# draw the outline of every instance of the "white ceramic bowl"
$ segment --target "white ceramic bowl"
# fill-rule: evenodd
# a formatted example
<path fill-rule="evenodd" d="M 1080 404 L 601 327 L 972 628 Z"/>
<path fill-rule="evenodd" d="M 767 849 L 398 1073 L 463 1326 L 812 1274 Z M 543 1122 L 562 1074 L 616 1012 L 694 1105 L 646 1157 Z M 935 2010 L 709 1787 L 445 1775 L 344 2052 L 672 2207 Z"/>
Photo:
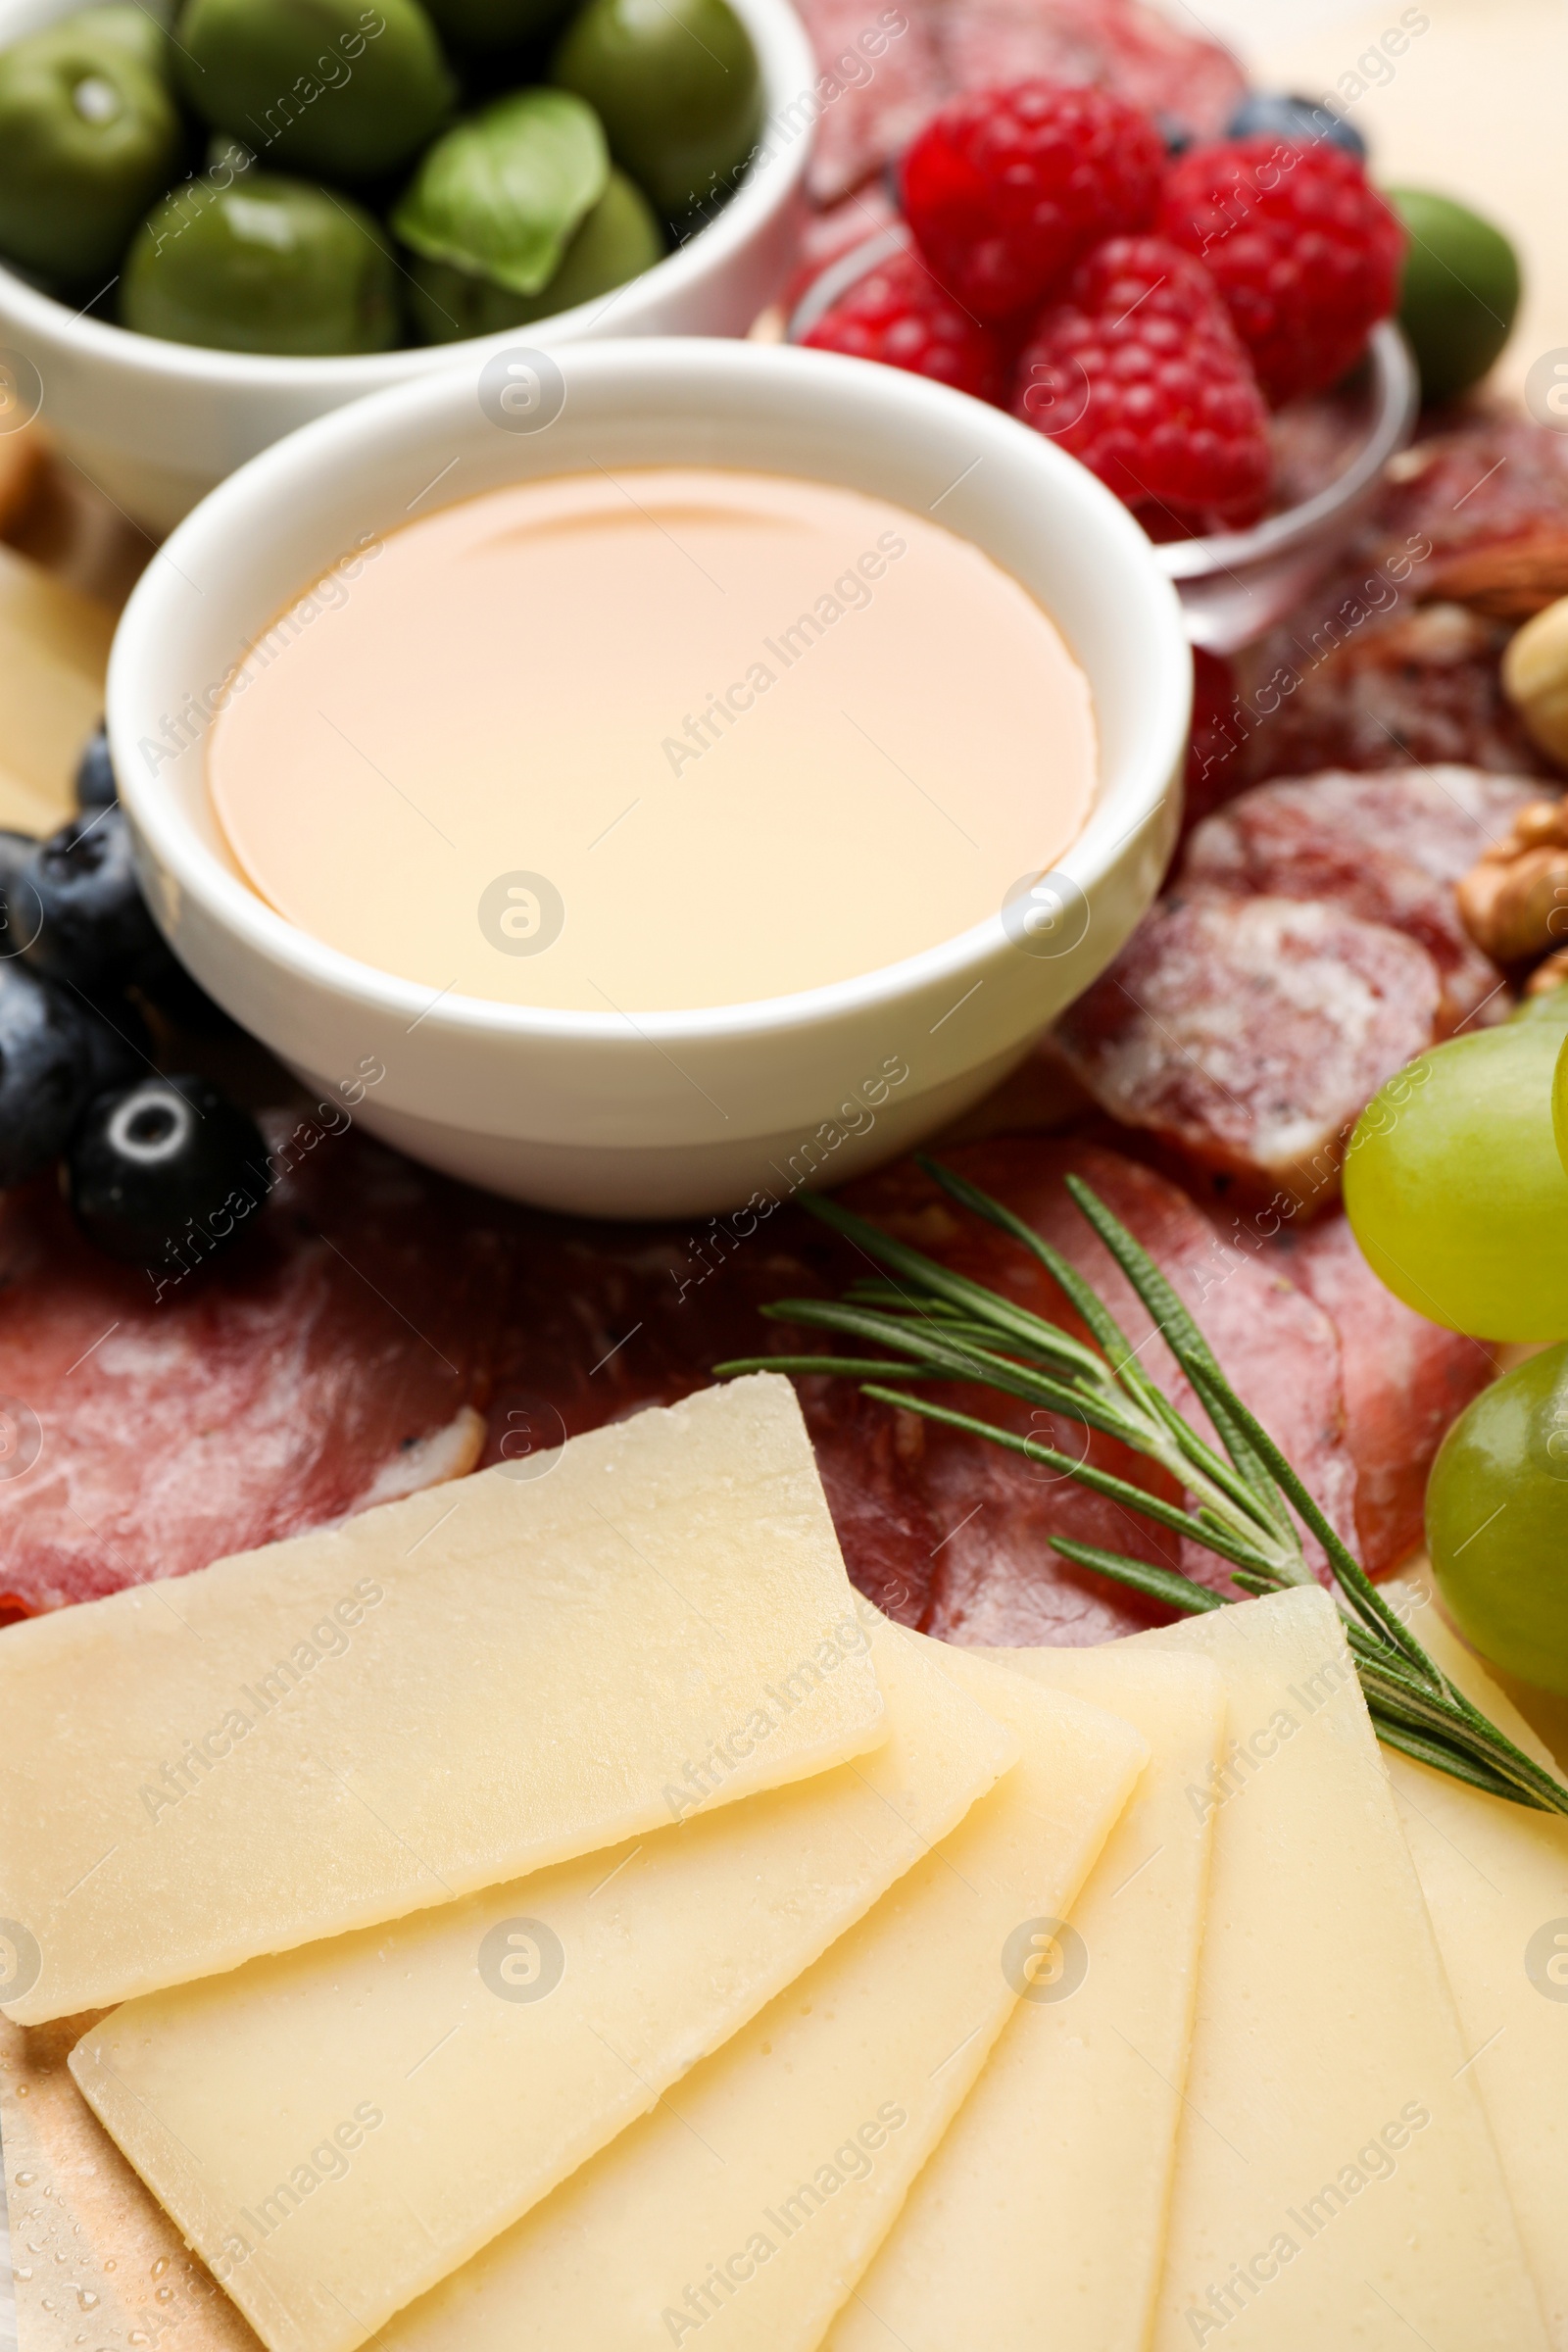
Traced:
<path fill-rule="evenodd" d="M 66 454 L 125 512 L 162 534 L 226 474 L 292 429 L 353 399 L 448 368 L 459 351 L 483 357 L 519 339 L 515 331 L 455 345 L 318 360 L 272 358 L 194 348 L 140 335 L 72 312 L 0 264 L 0 369 L 20 356 L 17 417 L 41 389 L 41 416 Z M 709 226 L 650 270 L 617 291 L 526 329 L 534 341 L 666 334 L 740 336 L 776 294 L 793 260 L 813 112 L 809 99 L 818 75 L 808 40 L 788 0 L 731 0 L 756 44 L 767 120 L 760 152 L 734 196 Z M 85 0 L 0 0 L 0 47 L 78 9 Z"/>
<path fill-rule="evenodd" d="M 1173 841 L 1192 672 L 1178 599 L 1132 517 L 1085 469 L 1008 416 L 914 375 L 819 353 L 741 342 L 674 339 L 571 345 L 530 364 L 558 377 L 565 405 L 546 428 L 499 430 L 481 407 L 474 364 L 403 386 L 309 425 L 231 475 L 178 528 L 138 583 L 114 643 L 107 703 L 113 751 L 151 906 L 179 956 L 214 996 L 311 1083 L 335 1089 L 368 1058 L 386 1069 L 359 1111 L 368 1127 L 424 1160 L 498 1191 L 559 1208 L 633 1216 L 714 1211 L 870 1166 L 955 1115 L 1006 1074 L 1044 1025 L 1106 964 L 1152 898 Z M 1101 786 L 1092 818 L 1048 885 L 953 940 L 871 974 L 778 1000 L 640 1016 L 535 1009 L 432 992 L 367 966 L 297 930 L 251 893 L 223 853 L 204 789 L 203 712 L 238 657 L 285 604 L 366 534 L 386 531 L 438 474 L 448 500 L 540 473 L 668 463 L 759 468 L 845 485 L 937 516 L 1017 576 L 1055 618 L 1090 680 L 1102 746 Z"/>

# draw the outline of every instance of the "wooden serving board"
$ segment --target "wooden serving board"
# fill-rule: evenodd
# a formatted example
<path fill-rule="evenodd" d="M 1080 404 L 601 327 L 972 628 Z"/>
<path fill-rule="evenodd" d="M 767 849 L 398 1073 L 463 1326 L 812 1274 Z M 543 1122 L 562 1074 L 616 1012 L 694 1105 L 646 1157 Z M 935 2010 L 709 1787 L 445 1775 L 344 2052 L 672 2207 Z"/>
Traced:
<path fill-rule="evenodd" d="M 1528 280 L 1520 323 L 1497 370 L 1498 385 L 1518 396 L 1537 358 L 1568 345 L 1568 147 L 1561 130 L 1568 94 L 1568 10 L 1561 0 L 1422 0 L 1429 24 L 1391 62 L 1382 39 L 1399 25 L 1405 1 L 1204 0 L 1202 23 L 1247 57 L 1259 83 L 1347 99 L 1346 77 L 1366 84 L 1347 109 L 1371 141 L 1378 177 L 1447 191 L 1490 215 L 1516 242 Z M 0 2197 L 0 2352 L 260 2352 L 259 2340 L 100 2128 L 66 2071 L 68 2050 L 94 2020 L 87 2016 L 25 2032 L 0 2019 L 0 2134 L 5 2187 Z M 50 572 L 0 545 L 0 825 L 45 833 L 71 812 L 71 775 L 82 742 L 98 718 L 114 613 L 150 551 L 146 538 L 61 466 L 37 498 L 34 453 L 0 449 L 0 529 L 50 564 Z M 1568 1768 L 1568 1703 L 1515 1689 L 1510 1692 Z M 1011 1118 L 970 1114 L 977 1133 L 1017 1127 L 1031 1105 L 1009 1103 Z M 5 2225 L 8 2198 L 16 2273 L 14 2316 L 8 2300 Z M 1371 78 L 1358 63 L 1378 49 L 1391 67 L 1386 78 Z"/>

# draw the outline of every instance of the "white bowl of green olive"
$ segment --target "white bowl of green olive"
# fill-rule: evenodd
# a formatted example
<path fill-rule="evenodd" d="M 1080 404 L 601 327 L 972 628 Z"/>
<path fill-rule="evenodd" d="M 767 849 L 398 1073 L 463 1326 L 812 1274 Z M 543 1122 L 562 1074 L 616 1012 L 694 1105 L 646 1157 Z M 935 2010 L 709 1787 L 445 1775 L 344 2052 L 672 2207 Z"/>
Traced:
<path fill-rule="evenodd" d="M 167 25 L 140 0 L 0 0 L 0 432 L 40 415 L 63 451 L 126 513 L 156 532 L 170 529 L 218 480 L 296 426 L 359 397 L 449 365 L 457 343 L 482 357 L 526 327 L 535 342 L 669 333 L 740 335 L 777 291 L 791 261 L 818 79 L 808 42 L 787 0 L 183 0 Z"/>

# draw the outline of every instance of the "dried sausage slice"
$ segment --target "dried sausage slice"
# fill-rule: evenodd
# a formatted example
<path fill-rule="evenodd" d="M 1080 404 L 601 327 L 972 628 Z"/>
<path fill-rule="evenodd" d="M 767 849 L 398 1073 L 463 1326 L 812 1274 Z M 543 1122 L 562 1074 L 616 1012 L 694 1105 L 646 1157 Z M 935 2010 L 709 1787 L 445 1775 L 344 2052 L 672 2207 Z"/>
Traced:
<path fill-rule="evenodd" d="M 1425 1484 L 1439 1446 L 1455 1418 L 1495 1374 L 1493 1357 L 1481 1343 L 1428 1322 L 1397 1299 L 1372 1273 L 1342 1212 L 1298 1229 L 1285 1225 L 1271 1246 L 1272 1260 L 1333 1318 L 1341 1340 L 1348 1447 L 1355 1463 L 1355 1523 L 1362 1563 L 1375 1576 L 1394 1570 L 1422 1544 Z"/>
<path fill-rule="evenodd" d="M 1217 42 L 1195 35 L 1141 0 L 950 0 L 940 19 L 942 51 L 956 85 L 963 88 L 1004 83 L 1036 75 L 1073 83 L 1100 82 L 1142 110 L 1199 137 L 1218 138 L 1245 96 L 1246 82 L 1235 58 Z"/>
<path fill-rule="evenodd" d="M 1533 780 L 1451 764 L 1398 767 L 1367 774 L 1336 769 L 1306 777 L 1272 781 L 1246 791 L 1197 827 L 1190 839 L 1176 887 L 1183 894 L 1266 895 L 1334 904 L 1354 914 L 1404 932 L 1432 955 L 1444 984 L 1443 1026 L 1448 1033 L 1478 1018 L 1502 1017 L 1509 1005 L 1499 970 L 1471 941 L 1459 917 L 1453 886 L 1494 842 L 1506 835 L 1514 811 L 1541 792 Z"/>
<path fill-rule="evenodd" d="M 1221 1240 L 1194 1202 L 1164 1176 L 1099 1146 L 1013 1138 L 963 1147 L 943 1156 L 961 1173 L 1011 1207 L 1085 1273 L 1135 1342 L 1149 1341 L 1140 1358 L 1182 1412 L 1206 1428 L 1195 1396 L 1119 1270 L 1073 1204 L 1063 1182 L 1069 1171 L 1081 1175 L 1147 1248 L 1195 1314 L 1234 1385 L 1285 1450 L 1336 1529 L 1353 1535 L 1353 1470 L 1345 1436 L 1338 1341 L 1329 1317 L 1260 1255 Z M 907 1416 L 907 1478 L 935 1530 L 930 1560 L 909 1564 L 927 1593 L 920 1624 L 943 1638 L 968 1642 L 1090 1644 L 1165 1618 L 1168 1612 L 1061 1560 L 1050 1547 L 1054 1532 L 1167 1565 L 1223 1586 L 1224 1563 L 1152 1524 L 1024 1458 Z M 913 1163 L 905 1160 L 852 1190 L 854 1203 L 915 1247 L 1070 1329 L 1080 1328 L 1052 1278 L 1009 1238 L 956 1210 Z M 957 1388 L 932 1395 L 1080 1457 L 1087 1443 L 1082 1429 L 1004 1396 Z M 1089 1458 L 1175 1500 L 1177 1488 L 1156 1467 L 1097 1436 Z M 845 1538 L 853 1574 L 860 1581 L 855 1549 Z"/>
<path fill-rule="evenodd" d="M 498 1241 L 476 1200 L 353 1134 L 324 1132 L 289 1118 L 267 1129 L 275 1158 L 290 1134 L 301 1156 L 279 1183 L 254 1234 L 207 1273 L 156 1299 L 145 1274 L 107 1261 L 79 1235 L 49 1179 L 0 1198 L 0 1343 L 4 1388 L 37 1447 L 22 1474 L 0 1479 L 0 1621 L 183 1572 L 471 1467 L 483 1434 L 478 1416 L 495 1318 Z"/>
<path fill-rule="evenodd" d="M 1397 932 L 1319 902 L 1277 897 L 1190 899 L 1175 895 L 1158 903 L 1109 968 L 1063 1016 L 1055 1036 L 1076 1074 L 1108 1113 L 1126 1125 L 1149 1130 L 1191 1161 L 1316 1207 L 1335 1195 L 1343 1150 L 1361 1110 L 1384 1080 L 1428 1046 L 1438 1031 L 1442 988 L 1427 950 Z"/>
<path fill-rule="evenodd" d="M 815 129 L 807 185 L 813 204 L 826 209 L 865 185 L 893 161 L 952 88 L 937 50 L 931 0 L 905 0 L 895 12 L 877 0 L 802 0 L 801 11 L 816 56 L 820 77 L 814 93 L 801 93 L 801 123 L 781 122 L 782 135 L 805 136 L 814 112 Z M 867 214 L 861 232 L 869 236 L 880 222 Z"/>

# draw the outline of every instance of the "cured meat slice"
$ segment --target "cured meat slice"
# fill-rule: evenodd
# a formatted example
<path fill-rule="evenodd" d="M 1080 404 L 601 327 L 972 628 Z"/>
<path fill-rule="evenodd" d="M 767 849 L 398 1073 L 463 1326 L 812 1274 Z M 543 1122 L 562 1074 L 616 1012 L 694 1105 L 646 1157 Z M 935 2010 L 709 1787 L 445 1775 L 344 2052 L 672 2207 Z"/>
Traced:
<path fill-rule="evenodd" d="M 251 1242 L 162 1304 L 79 1240 L 50 1186 L 11 1195 L 0 1207 L 0 1332 L 12 1400 L 36 1416 L 43 1448 L 24 1476 L 0 1480 L 0 1591 L 30 1611 L 197 1566 L 469 1466 L 477 1408 L 486 1413 L 485 1459 L 513 1458 L 707 1384 L 725 1357 L 820 1346 L 818 1335 L 762 1321 L 759 1307 L 787 1295 L 835 1295 L 867 1267 L 858 1252 L 789 1204 L 686 1228 L 607 1226 L 535 1215 L 431 1176 L 356 1136 L 336 1135 L 282 1183 Z M 1197 1549 L 1182 1563 L 1165 1532 L 1025 1460 L 860 1396 L 848 1382 L 803 1380 L 802 1399 L 851 1574 L 859 1588 L 901 1619 L 965 1642 L 1101 1642 L 1164 1615 L 1108 1582 L 1072 1570 L 1050 1548 L 1053 1531 L 1218 1578 L 1223 1565 Z M 1087 1143 L 1010 1137 L 955 1149 L 953 1164 L 1013 1205 L 1089 1273 L 1136 1338 L 1148 1320 L 1063 1190 L 1067 1169 L 1080 1170 L 1142 1239 L 1194 1308 L 1235 1383 L 1290 1454 L 1337 1526 L 1351 1527 L 1351 1467 L 1342 1429 L 1338 1345 L 1328 1318 L 1271 1265 L 1218 1238 L 1190 1199 L 1162 1175 Z M 858 1187 L 858 1203 L 940 1256 L 1064 1321 L 1071 1318 L 1046 1276 L 1007 1239 L 955 1210 L 907 1161 Z M 1084 1433 L 998 1397 L 993 1415 L 1077 1454 Z M 1152 1467 L 1096 1439 L 1096 1454 L 1137 1483 L 1176 1493 Z M 1198 1409 L 1161 1345 L 1152 1340 L 1145 1357 L 1184 1411 Z"/>
<path fill-rule="evenodd" d="M 1222 1242 L 1195 1203 L 1164 1176 L 1096 1145 L 1004 1138 L 947 1152 L 947 1162 L 1012 1208 L 1085 1273 L 1142 1351 L 1141 1360 L 1181 1411 L 1206 1429 L 1201 1408 L 1122 1274 L 1070 1200 L 1063 1179 L 1079 1173 L 1140 1239 L 1192 1309 L 1233 1383 L 1283 1447 L 1338 1530 L 1353 1534 L 1353 1467 L 1345 1440 L 1338 1339 L 1327 1315 L 1256 1255 Z M 1111 1583 L 1066 1564 L 1050 1547 L 1054 1533 L 1169 1565 L 1223 1587 L 1224 1563 L 1135 1515 L 1015 1454 L 908 1416 L 906 1464 L 937 1533 L 927 1575 L 923 1629 L 963 1642 L 1090 1644 L 1169 1615 Z M 1082 1330 L 1052 1278 L 1009 1238 L 954 1207 L 915 1164 L 906 1160 L 854 1188 L 848 1199 L 901 1239 L 1070 1329 Z M 932 1396 L 1042 1440 L 1066 1455 L 1090 1458 L 1174 1499 L 1174 1487 L 1152 1465 L 1072 1424 L 999 1395 L 933 1386 Z"/>
<path fill-rule="evenodd" d="M 834 262 L 892 226 L 900 218 L 883 182 L 871 182 L 827 209 L 808 216 L 797 248 L 797 263 L 780 300 L 787 320 L 808 290 Z"/>
<path fill-rule="evenodd" d="M 1540 792 L 1529 778 L 1494 775 L 1469 766 L 1397 767 L 1370 775 L 1332 770 L 1309 778 L 1274 781 L 1246 792 L 1195 828 L 1176 884 L 1182 894 L 1266 895 L 1330 903 L 1403 932 L 1431 954 L 1444 986 L 1443 1027 L 1449 1032 L 1478 1017 L 1502 1017 L 1509 1005 L 1499 970 L 1472 942 L 1459 917 L 1453 886 L 1508 829 L 1513 813 Z"/>
<path fill-rule="evenodd" d="M 952 88 L 937 51 L 930 0 L 902 0 L 897 8 L 884 7 L 881 0 L 802 0 L 801 9 L 821 74 L 815 92 L 815 133 L 807 185 L 813 204 L 830 207 L 872 179 L 897 157 Z"/>
<path fill-rule="evenodd" d="M 1461 1411 L 1494 1375 L 1494 1361 L 1483 1344 L 1426 1321 L 1390 1293 L 1369 1268 L 1342 1212 L 1299 1229 L 1285 1225 L 1269 1248 L 1274 1263 L 1326 1311 L 1338 1329 L 1342 1352 L 1348 1443 L 1356 1470 L 1354 1517 L 1362 1563 L 1374 1576 L 1388 1573 L 1421 1545 L 1426 1480 L 1442 1439 Z"/>
<path fill-rule="evenodd" d="M 1396 459 L 1364 542 L 1375 562 L 1392 550 L 1426 548 L 1412 586 L 1419 596 L 1450 599 L 1495 618 L 1517 622 L 1568 591 L 1568 452 L 1561 433 L 1511 407 L 1478 411 L 1453 429 L 1424 439 Z"/>
<path fill-rule="evenodd" d="M 1498 662 L 1509 631 L 1456 604 L 1395 606 L 1380 617 L 1372 611 L 1374 597 L 1389 603 L 1390 583 L 1363 570 L 1341 580 L 1248 652 L 1242 694 L 1228 721 L 1242 783 L 1336 768 L 1378 770 L 1394 762 L 1466 763 L 1508 774 L 1540 773 L 1545 765 L 1501 692 Z"/>
<path fill-rule="evenodd" d="M 1340 1163 L 1355 1120 L 1381 1083 L 1433 1041 L 1441 1003 L 1439 975 L 1428 952 L 1401 934 L 1326 905 L 1279 898 L 1190 899 L 1174 896 L 1158 903 L 1109 968 L 1064 1015 L 1054 1034 L 1071 1066 L 1104 1109 L 1125 1125 L 1146 1129 L 1200 1167 L 1285 1194 L 1307 1208 L 1323 1204 L 1337 1190 Z"/>
<path fill-rule="evenodd" d="M 1246 93 L 1245 77 L 1232 54 L 1216 42 L 1196 36 L 1142 0 L 950 0 L 940 19 L 942 54 L 955 84 L 965 89 L 1037 75 L 1073 83 L 1100 82 L 1145 111 L 1200 138 L 1220 137 Z"/>
<path fill-rule="evenodd" d="M 275 1161 L 297 1154 L 253 1234 L 224 1261 L 155 1298 L 146 1275 L 109 1262 L 79 1235 L 50 1179 L 0 1197 L 0 1373 L 22 1471 L 0 1480 L 0 1609 L 37 1611 L 197 1567 L 223 1553 L 270 1541 L 472 1466 L 483 1433 L 473 1405 L 484 1400 L 501 1244 L 480 1201 L 359 1137 L 289 1118 L 268 1125 Z"/>
<path fill-rule="evenodd" d="M 875 0 L 802 0 L 802 12 L 818 62 L 817 127 L 808 183 L 813 204 L 829 208 L 896 162 L 916 130 L 952 91 L 1040 75 L 1074 83 L 1101 82 L 1142 109 L 1198 136 L 1218 137 L 1245 94 L 1245 79 L 1233 56 L 1218 43 L 1193 35 L 1142 0 L 903 0 L 893 9 Z"/>

